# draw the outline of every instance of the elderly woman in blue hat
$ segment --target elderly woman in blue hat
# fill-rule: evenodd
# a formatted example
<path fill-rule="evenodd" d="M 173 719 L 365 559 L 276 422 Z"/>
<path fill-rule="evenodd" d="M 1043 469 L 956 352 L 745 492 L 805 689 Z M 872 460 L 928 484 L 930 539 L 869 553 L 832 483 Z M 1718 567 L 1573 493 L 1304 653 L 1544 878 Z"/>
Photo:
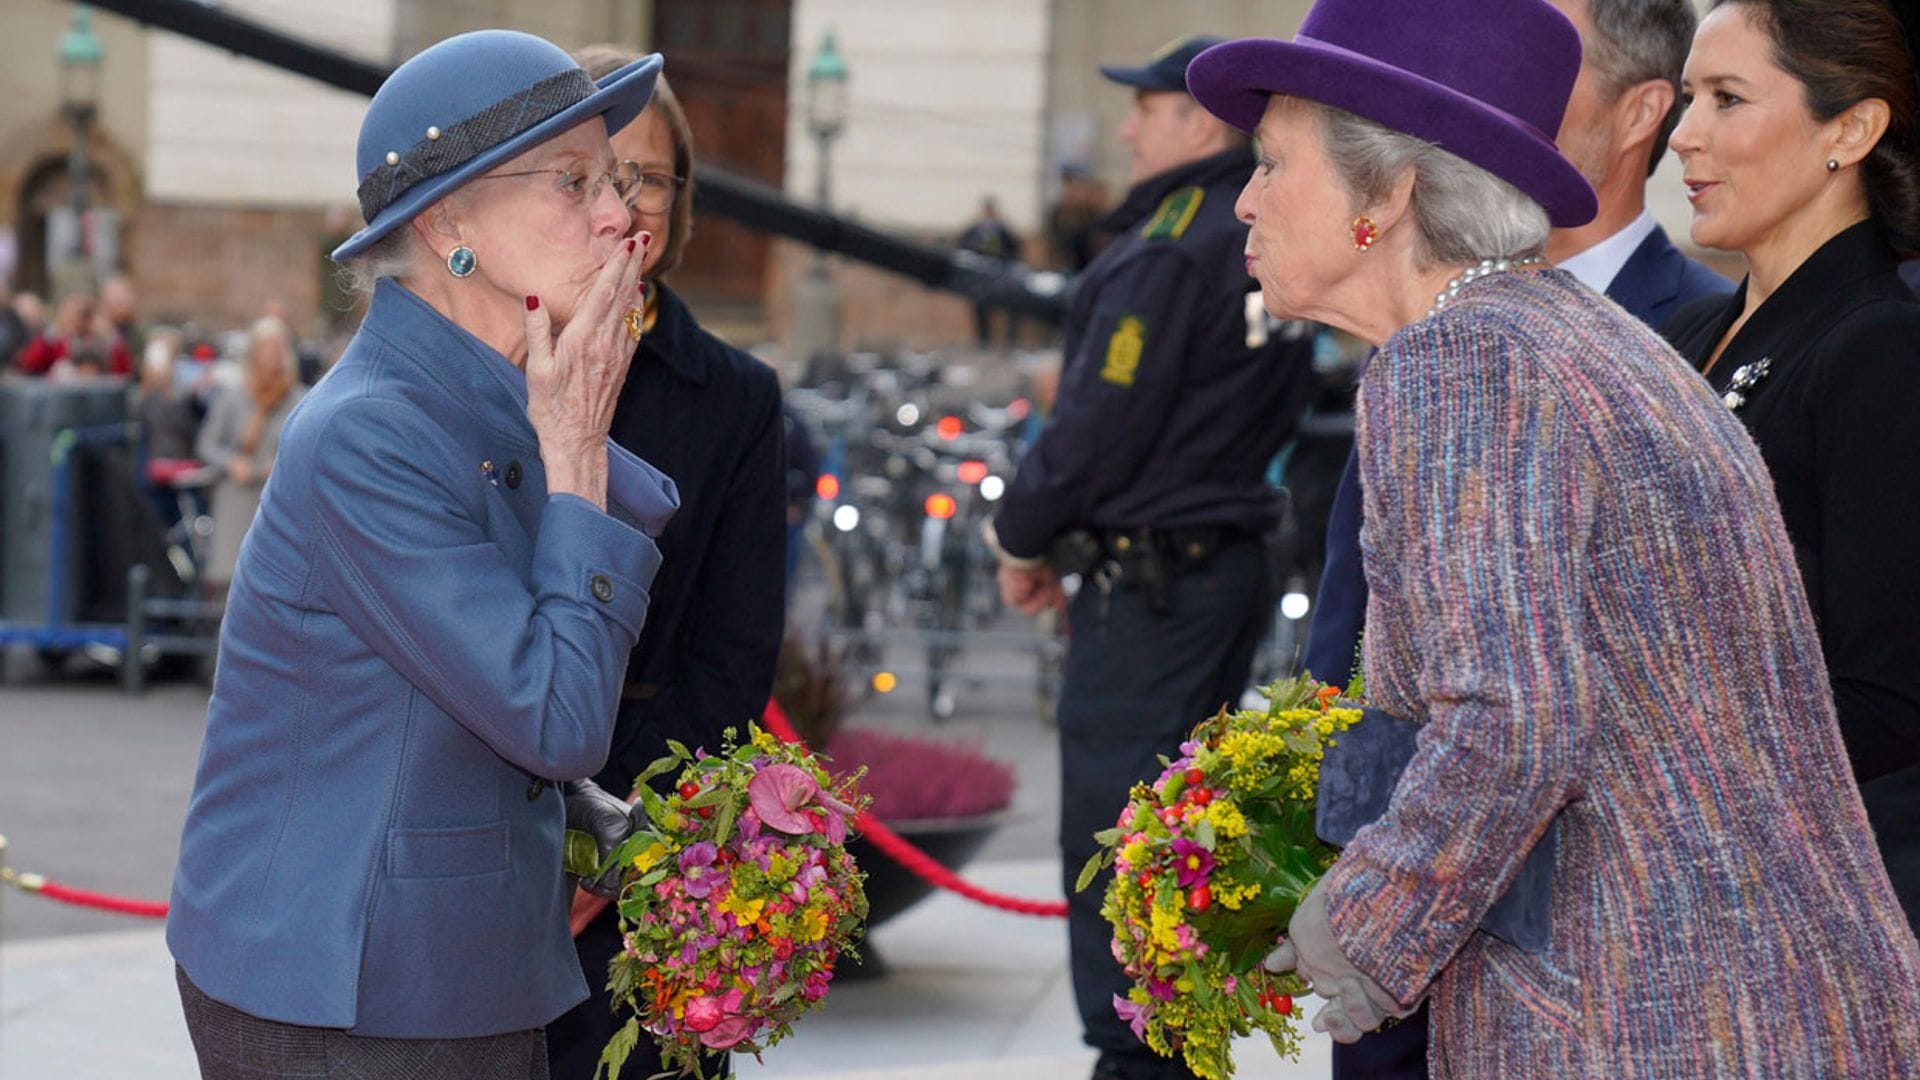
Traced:
<path fill-rule="evenodd" d="M 1430 998 L 1433 1074 L 1451 1077 L 1897 1076 L 1920 1060 L 1920 963 L 1849 777 L 1812 620 L 1763 463 L 1739 424 L 1662 340 L 1568 274 L 1540 265 L 1549 227 L 1588 221 L 1596 199 L 1552 143 L 1581 60 L 1574 27 L 1543 0 L 1319 0 L 1295 40 L 1223 43 L 1193 61 L 1188 84 L 1203 106 L 1256 138 L 1258 167 L 1239 200 L 1249 267 L 1274 315 L 1328 321 L 1377 345 L 1357 401 L 1365 570 L 1371 592 L 1363 657 L 1369 703 L 1417 725 L 1417 740 L 1381 817 L 1360 830 L 1298 912 L 1270 967 L 1296 970 L 1328 1001 L 1314 1024 L 1345 1042 Z M 1554 821 L 1557 835 L 1540 936 L 1487 934 L 1481 923 Z"/>
<path fill-rule="evenodd" d="M 564 800 L 554 784 L 595 774 L 607 758 L 624 668 L 646 613 L 660 530 L 678 503 L 672 482 L 605 437 L 642 317 L 642 236 L 630 237 L 634 170 L 616 161 L 608 139 L 646 105 L 661 59 L 648 56 L 595 82 L 556 46 L 526 34 L 490 30 L 441 41 L 398 68 L 371 102 L 358 143 L 359 198 L 368 225 L 333 253 L 372 287 L 367 317 L 337 365 L 290 417 L 230 592 L 202 755 L 182 840 L 168 929 L 188 1026 L 207 1078 L 325 1077 L 502 1080 L 547 1076 L 542 1026 L 587 995 L 566 926 L 571 887 L 562 874 L 563 819 L 576 816 L 617 834 L 625 807 L 603 795 Z"/>

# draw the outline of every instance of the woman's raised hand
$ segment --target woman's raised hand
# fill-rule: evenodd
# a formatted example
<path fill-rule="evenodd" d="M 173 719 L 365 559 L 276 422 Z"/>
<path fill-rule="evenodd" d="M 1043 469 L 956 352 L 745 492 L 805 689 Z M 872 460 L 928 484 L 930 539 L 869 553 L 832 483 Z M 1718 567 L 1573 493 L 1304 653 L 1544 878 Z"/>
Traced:
<path fill-rule="evenodd" d="M 581 296 L 569 322 L 556 337 L 552 332 L 549 314 L 537 296 L 526 297 L 528 416 L 538 438 L 549 493 L 571 493 L 605 509 L 608 460 L 604 443 L 635 344 L 628 330 L 628 311 L 644 306 L 640 276 L 650 235 L 643 233 L 617 248 Z"/>

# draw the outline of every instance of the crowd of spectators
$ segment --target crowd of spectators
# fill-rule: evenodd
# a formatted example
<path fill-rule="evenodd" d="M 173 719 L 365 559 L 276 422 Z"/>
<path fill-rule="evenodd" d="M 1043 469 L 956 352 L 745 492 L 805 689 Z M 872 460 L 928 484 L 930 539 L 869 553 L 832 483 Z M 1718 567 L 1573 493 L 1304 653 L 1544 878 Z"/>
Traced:
<path fill-rule="evenodd" d="M 282 421 L 318 372 L 317 357 L 299 348 L 283 314 L 273 305 L 246 329 L 210 332 L 201 328 L 150 324 L 140 317 L 136 291 L 128 279 L 117 276 L 106 280 L 97 293 L 70 293 L 51 307 L 37 294 L 21 291 L 0 307 L 0 377 L 41 379 L 56 382 L 120 380 L 128 391 L 128 416 L 139 432 L 138 478 L 163 527 L 172 528 L 188 517 L 206 517 L 196 536 L 202 579 L 216 595 L 229 577 L 233 558 L 274 459 Z"/>

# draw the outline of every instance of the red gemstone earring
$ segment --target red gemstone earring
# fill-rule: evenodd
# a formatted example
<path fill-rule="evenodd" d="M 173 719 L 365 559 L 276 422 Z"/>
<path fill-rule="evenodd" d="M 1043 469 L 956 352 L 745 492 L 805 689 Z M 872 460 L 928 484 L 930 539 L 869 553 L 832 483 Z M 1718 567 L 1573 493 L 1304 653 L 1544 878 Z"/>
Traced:
<path fill-rule="evenodd" d="M 1352 224 L 1353 242 L 1356 250 L 1362 252 L 1368 251 L 1378 238 L 1378 226 L 1369 216 L 1361 215 L 1355 218 Z"/>

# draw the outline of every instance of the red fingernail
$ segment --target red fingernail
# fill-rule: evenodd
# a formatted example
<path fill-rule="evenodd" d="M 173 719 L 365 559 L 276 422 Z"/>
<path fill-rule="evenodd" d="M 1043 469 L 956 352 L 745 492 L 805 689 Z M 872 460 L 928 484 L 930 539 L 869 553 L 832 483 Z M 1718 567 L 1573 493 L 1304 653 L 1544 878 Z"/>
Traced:
<path fill-rule="evenodd" d="M 626 247 L 628 252 L 631 253 L 635 248 L 636 242 L 634 238 L 629 238 Z"/>
<path fill-rule="evenodd" d="M 637 283 L 637 291 L 643 296 L 648 292 L 648 286 L 646 282 L 642 281 L 642 282 Z"/>
<path fill-rule="evenodd" d="M 539 308 L 540 300 L 535 296 L 529 295 L 525 297 L 526 310 L 530 312 L 535 311 Z"/>
<path fill-rule="evenodd" d="M 639 240 L 643 245 L 650 246 L 652 238 L 650 232 L 644 232 L 644 231 L 639 234 Z"/>

